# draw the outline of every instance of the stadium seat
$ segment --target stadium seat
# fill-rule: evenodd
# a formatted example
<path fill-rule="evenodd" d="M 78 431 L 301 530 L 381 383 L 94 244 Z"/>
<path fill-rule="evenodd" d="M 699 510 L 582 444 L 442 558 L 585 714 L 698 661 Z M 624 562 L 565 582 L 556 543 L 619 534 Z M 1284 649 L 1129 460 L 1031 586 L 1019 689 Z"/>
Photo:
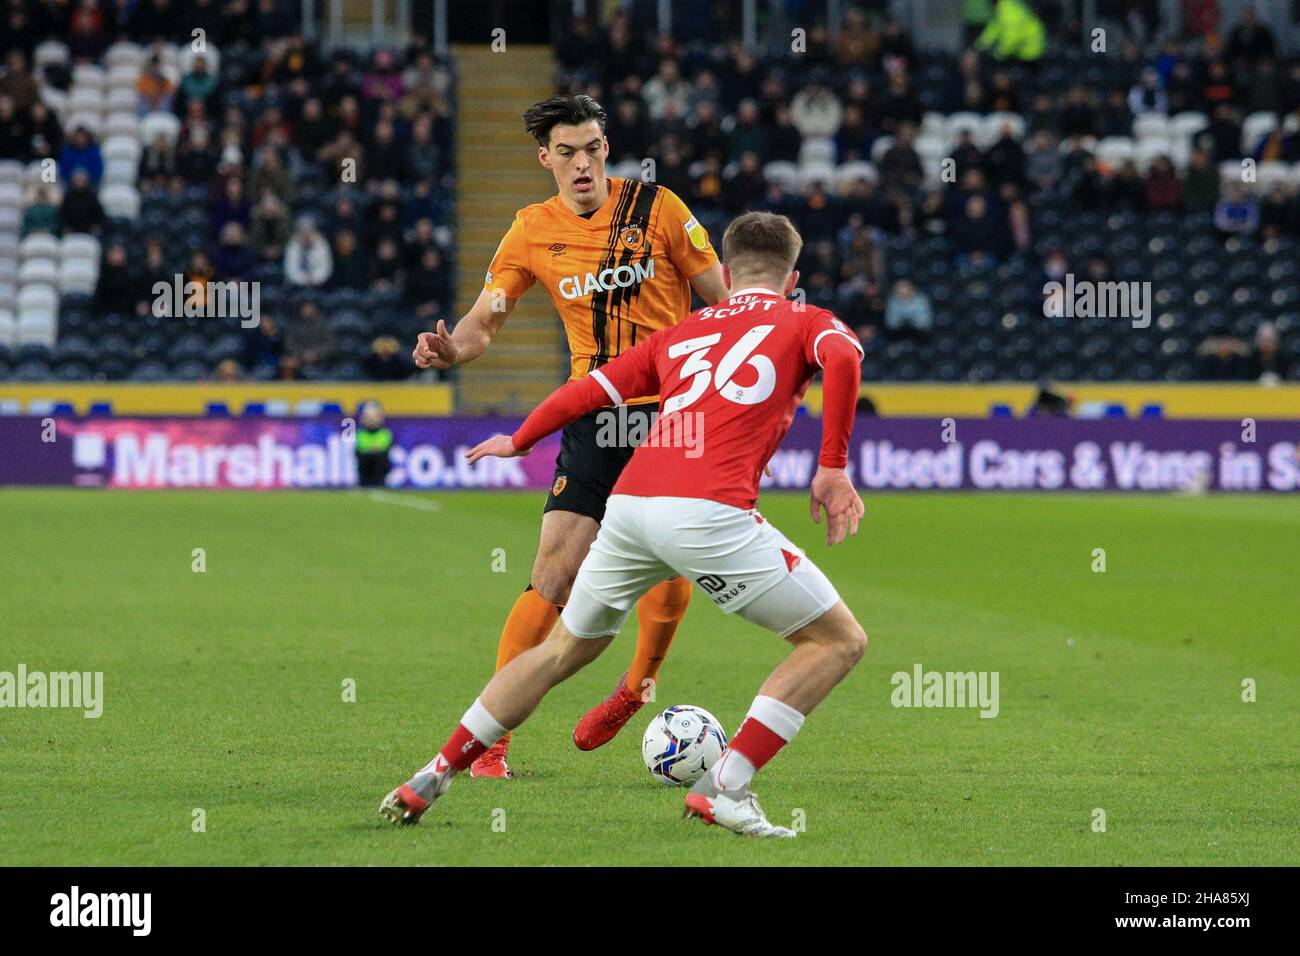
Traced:
<path fill-rule="evenodd" d="M 1118 168 L 1126 161 L 1136 159 L 1136 145 L 1131 138 L 1123 136 L 1111 136 L 1103 139 L 1097 144 L 1096 154 L 1099 161 Z"/>
<path fill-rule="evenodd" d="M 70 135 L 79 128 L 87 129 L 95 139 L 101 137 L 103 130 L 103 121 L 99 111 L 81 110 L 67 112 L 64 127 L 65 133 Z"/>
<path fill-rule="evenodd" d="M 67 66 L 70 61 L 70 53 L 66 44 L 56 40 L 47 40 L 40 43 L 33 52 L 32 60 L 33 66 L 40 70 L 52 66 Z"/>
<path fill-rule="evenodd" d="M 80 112 L 95 113 L 102 112 L 104 100 L 104 93 L 101 88 L 88 86 L 81 84 L 73 87 L 69 95 L 65 108 L 73 112 Z"/>
<path fill-rule="evenodd" d="M 810 137 L 803 138 L 799 156 L 801 166 L 805 169 L 811 165 L 833 165 L 836 160 L 836 149 L 834 139 L 830 137 Z"/>
<path fill-rule="evenodd" d="M 49 258 L 33 258 L 26 259 L 20 264 L 19 275 L 20 289 L 24 290 L 31 285 L 38 284 L 57 285 L 59 276 L 57 259 Z"/>
<path fill-rule="evenodd" d="M 1171 136 L 1172 125 L 1168 117 L 1154 113 L 1146 113 L 1135 118 L 1131 130 L 1133 138 L 1140 141 L 1144 139 L 1167 139 Z"/>
<path fill-rule="evenodd" d="M 20 311 L 17 327 L 17 344 L 21 347 L 29 345 L 37 345 L 50 349 L 54 346 L 57 336 L 57 324 L 52 314 L 47 311 Z"/>
<path fill-rule="evenodd" d="M 844 192 L 859 180 L 865 180 L 874 184 L 879 184 L 879 174 L 875 166 L 871 163 L 863 161 L 841 163 L 835 170 L 834 179 L 834 185 L 837 191 Z"/>
<path fill-rule="evenodd" d="M 142 143 L 147 144 L 153 143 L 157 136 L 162 135 L 172 145 L 176 144 L 180 130 L 180 120 L 174 115 L 169 113 L 153 112 L 148 114 L 140 121 L 139 139 Z"/>
<path fill-rule="evenodd" d="M 79 259 L 72 259 L 64 262 L 60 268 L 59 277 L 59 289 L 64 292 L 74 292 L 93 293 L 96 287 L 98 276 L 98 268 L 87 260 Z"/>
<path fill-rule="evenodd" d="M 966 111 L 954 113 L 946 117 L 943 133 L 945 151 L 949 150 L 958 143 L 963 132 L 969 132 L 974 140 L 978 142 L 985 120 L 980 114 Z"/>
<path fill-rule="evenodd" d="M 64 262 L 71 260 L 83 260 L 91 262 L 97 267 L 101 257 L 101 243 L 95 236 L 87 233 L 75 233 L 64 236 L 59 247 L 58 257 Z"/>
<path fill-rule="evenodd" d="M 75 86 L 86 87 L 97 90 L 101 89 L 106 85 L 107 75 L 104 69 L 97 65 L 82 62 L 76 65 L 72 72 L 72 81 Z"/>
<path fill-rule="evenodd" d="M 139 216 L 140 198 L 138 191 L 131 185 L 118 183 L 108 185 L 101 189 L 99 197 L 106 215 L 127 220 L 134 220 Z"/>
<path fill-rule="evenodd" d="M 1276 114 L 1271 112 L 1256 112 L 1247 116 L 1242 123 L 1242 132 L 1240 142 L 1242 156 L 1248 156 L 1253 154 L 1259 142 L 1278 127 L 1278 118 Z"/>
<path fill-rule="evenodd" d="M 103 131 L 104 136 L 109 139 L 120 137 L 137 140 L 147 145 L 151 140 L 145 139 L 141 134 L 141 123 L 133 112 L 114 110 L 108 114 L 104 124 Z"/>
<path fill-rule="evenodd" d="M 125 66 L 129 66 L 138 70 L 142 69 L 146 62 L 146 55 L 143 49 L 137 44 L 125 41 L 119 41 L 108 48 L 105 54 L 105 62 L 109 69 Z"/>
<path fill-rule="evenodd" d="M 1140 172 L 1147 173 L 1157 158 L 1166 157 L 1172 160 L 1175 153 L 1176 147 L 1169 138 L 1162 136 L 1147 136 L 1137 141 L 1134 154 L 1135 161 Z"/>
<path fill-rule="evenodd" d="M 835 179 L 835 167 L 830 161 L 808 161 L 800 163 L 799 172 L 799 181 L 805 190 L 819 184 L 829 188 Z"/>
<path fill-rule="evenodd" d="M 976 137 L 977 144 L 984 148 L 991 146 L 1001 139 L 1003 127 L 1009 125 L 1012 130 L 1013 138 L 1019 142 L 1025 138 L 1027 126 L 1026 122 L 1020 114 L 1005 111 L 991 113 L 983 119 L 980 135 Z"/>
<path fill-rule="evenodd" d="M 109 67 L 107 77 L 107 85 L 110 110 L 114 109 L 113 98 L 121 94 L 129 94 L 131 98 L 124 108 L 135 110 L 136 102 L 136 87 L 141 71 L 140 67 L 134 64 L 121 63 Z"/>

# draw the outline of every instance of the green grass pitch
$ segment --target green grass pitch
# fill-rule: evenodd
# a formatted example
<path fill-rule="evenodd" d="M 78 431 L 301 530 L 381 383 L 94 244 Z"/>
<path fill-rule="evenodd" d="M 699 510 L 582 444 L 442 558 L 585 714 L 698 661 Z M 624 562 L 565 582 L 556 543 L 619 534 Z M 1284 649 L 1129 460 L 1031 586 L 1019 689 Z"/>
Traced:
<path fill-rule="evenodd" d="M 1296 865 L 1300 720 L 1300 498 L 1247 497 L 867 495 L 867 518 L 857 539 L 828 552 L 800 494 L 765 496 L 761 510 L 824 567 L 872 638 L 867 656 L 756 783 L 770 817 L 784 823 L 798 810 L 807 828 L 796 841 L 750 842 L 680 818 L 682 792 L 655 785 L 640 762 L 639 741 L 649 710 L 607 748 L 584 755 L 569 740 L 575 718 L 608 691 L 631 657 L 634 621 L 599 662 L 553 693 L 515 739 L 515 782 L 460 779 L 418 828 L 385 827 L 375 812 L 383 794 L 431 757 L 490 673 L 500 626 L 531 567 L 541 503 L 540 494 L 177 493 L 5 490 L 0 498 L 0 671 L 103 671 L 105 704 L 97 721 L 70 710 L 0 709 L 0 863 L 37 865 L 790 864 Z M 661 677 L 657 704 L 699 703 L 734 730 L 764 676 L 786 651 L 781 640 L 718 612 L 697 593 Z M 891 675 L 920 663 L 926 670 L 999 672 L 1000 714 L 984 720 L 972 709 L 894 708 Z M 1106 573 L 1092 571 L 1095 548 L 1106 549 Z M 1258 701 L 1242 701 L 1244 679 L 1256 681 Z M 192 571 L 193 549 L 205 549 L 206 572 Z M 356 702 L 342 700 L 347 678 L 356 681 Z M 1095 809 L 1105 811 L 1105 832 L 1094 832 Z"/>

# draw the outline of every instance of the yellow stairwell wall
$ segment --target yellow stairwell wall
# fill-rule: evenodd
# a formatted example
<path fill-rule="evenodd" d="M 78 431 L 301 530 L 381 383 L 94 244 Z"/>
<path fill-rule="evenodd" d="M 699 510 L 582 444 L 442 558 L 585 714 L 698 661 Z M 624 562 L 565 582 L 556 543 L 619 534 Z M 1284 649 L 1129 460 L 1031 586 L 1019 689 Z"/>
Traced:
<path fill-rule="evenodd" d="M 492 256 L 520 207 L 549 198 L 555 192 L 552 175 L 537 164 L 535 143 L 522 129 L 523 110 L 554 92 L 554 67 L 550 47 L 512 45 L 496 54 L 487 45 L 457 45 L 453 47 L 459 73 L 458 132 L 458 316 L 468 310 L 479 293 Z M 484 356 L 458 369 L 457 410 L 466 413 L 526 413 L 568 376 L 567 352 L 560 321 L 544 289 L 536 286 L 523 296 Z"/>

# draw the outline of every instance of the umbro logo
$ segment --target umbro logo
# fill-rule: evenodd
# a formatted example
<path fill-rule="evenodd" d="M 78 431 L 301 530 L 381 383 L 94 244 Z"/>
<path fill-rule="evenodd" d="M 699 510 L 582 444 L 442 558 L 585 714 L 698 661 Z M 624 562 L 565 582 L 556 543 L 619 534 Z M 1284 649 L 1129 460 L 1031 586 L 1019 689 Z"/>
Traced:
<path fill-rule="evenodd" d="M 568 245 L 564 243 L 555 243 L 548 247 L 553 257 L 556 257 L 564 255 Z"/>

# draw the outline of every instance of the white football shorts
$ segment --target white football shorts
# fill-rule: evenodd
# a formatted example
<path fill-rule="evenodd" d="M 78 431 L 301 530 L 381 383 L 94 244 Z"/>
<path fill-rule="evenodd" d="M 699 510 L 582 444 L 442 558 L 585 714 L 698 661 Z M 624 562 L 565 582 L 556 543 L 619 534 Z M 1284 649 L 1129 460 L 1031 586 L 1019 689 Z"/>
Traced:
<path fill-rule="evenodd" d="M 754 509 L 745 510 L 706 499 L 644 496 L 610 495 L 599 532 L 579 570 L 561 617 L 573 635 L 590 639 L 617 634 L 637 601 L 654 585 L 676 573 L 695 583 L 716 606 L 784 637 L 821 616 L 840 600 L 836 591 L 819 567 Z"/>

